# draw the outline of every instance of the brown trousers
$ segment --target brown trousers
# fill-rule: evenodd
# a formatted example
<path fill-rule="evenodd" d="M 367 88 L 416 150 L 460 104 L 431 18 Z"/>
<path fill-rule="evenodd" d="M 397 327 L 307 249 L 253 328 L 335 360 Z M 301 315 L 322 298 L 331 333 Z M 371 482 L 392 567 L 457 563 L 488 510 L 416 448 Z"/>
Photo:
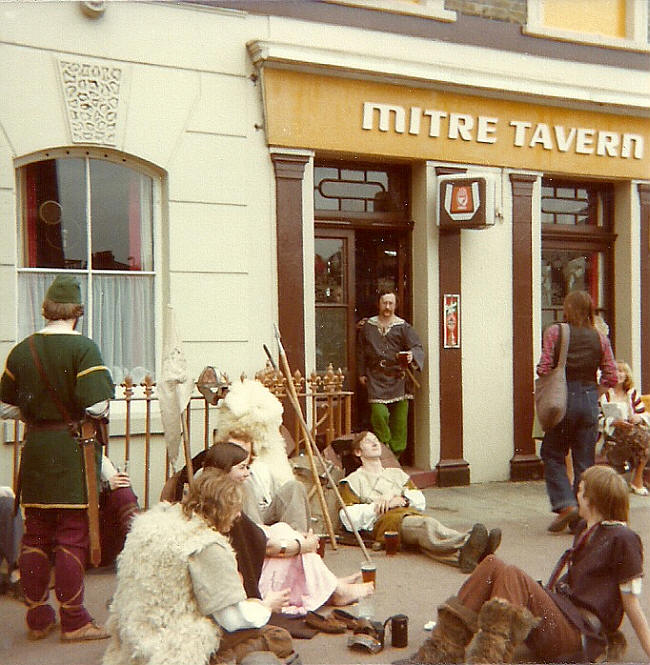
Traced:
<path fill-rule="evenodd" d="M 581 650 L 581 634 L 565 616 L 540 584 L 516 566 L 508 565 L 493 555 L 489 555 L 477 567 L 459 590 L 458 596 L 463 605 L 478 613 L 483 604 L 492 597 L 502 598 L 515 605 L 527 608 L 533 615 L 541 619 L 540 623 L 528 636 L 526 643 L 534 652 L 536 656 L 545 661 L 555 661 L 558 656 L 574 654 Z"/>

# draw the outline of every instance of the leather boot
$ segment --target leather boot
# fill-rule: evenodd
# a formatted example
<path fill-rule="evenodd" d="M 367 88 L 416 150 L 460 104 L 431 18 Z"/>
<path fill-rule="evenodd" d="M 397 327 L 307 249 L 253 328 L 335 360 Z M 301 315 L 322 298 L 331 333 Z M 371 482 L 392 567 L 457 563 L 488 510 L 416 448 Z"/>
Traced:
<path fill-rule="evenodd" d="M 414 662 L 426 664 L 448 664 L 464 662 L 465 649 L 477 628 L 477 614 L 463 605 L 456 596 L 452 596 L 443 604 L 438 607 L 438 621 L 431 634 L 412 658 Z"/>
<path fill-rule="evenodd" d="M 495 597 L 484 603 L 478 615 L 478 631 L 474 636 L 468 646 L 465 656 L 465 663 L 512 663 L 515 648 L 524 641 L 532 629 L 539 623 L 539 619 L 533 616 L 528 609 L 513 605 L 505 599 Z"/>

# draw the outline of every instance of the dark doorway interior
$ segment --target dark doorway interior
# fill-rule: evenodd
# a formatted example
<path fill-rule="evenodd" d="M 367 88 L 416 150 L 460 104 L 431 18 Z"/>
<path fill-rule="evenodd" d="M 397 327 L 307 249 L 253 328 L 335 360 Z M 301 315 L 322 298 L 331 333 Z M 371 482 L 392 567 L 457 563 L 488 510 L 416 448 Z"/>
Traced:
<path fill-rule="evenodd" d="M 316 355 L 317 371 L 325 371 L 331 362 L 335 370 L 340 367 L 346 377 L 346 388 L 355 392 L 355 402 L 353 410 L 353 426 L 356 431 L 369 428 L 369 415 L 365 388 L 358 383 L 356 356 L 357 323 L 362 319 L 377 314 L 378 293 L 384 289 L 394 289 L 398 297 L 398 315 L 411 320 L 410 267 L 410 233 L 412 225 L 408 218 L 408 171 L 367 165 L 328 163 L 315 167 L 315 285 Z M 412 428 L 410 424 L 409 446 L 401 460 L 407 464 L 412 461 Z"/>

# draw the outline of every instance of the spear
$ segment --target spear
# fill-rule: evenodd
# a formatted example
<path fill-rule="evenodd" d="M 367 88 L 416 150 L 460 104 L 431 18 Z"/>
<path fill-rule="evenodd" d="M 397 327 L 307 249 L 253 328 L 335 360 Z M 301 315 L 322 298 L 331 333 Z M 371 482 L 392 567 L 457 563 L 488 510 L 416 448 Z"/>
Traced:
<path fill-rule="evenodd" d="M 329 514 L 326 508 L 320 480 L 316 470 L 313 455 L 314 449 L 328 480 L 343 511 L 366 560 L 370 563 L 371 559 L 360 535 L 351 519 L 346 506 L 324 460 L 320 451 L 314 441 L 304 418 L 301 406 L 297 397 L 285 351 L 281 341 L 281 337 L 278 327 L 274 324 L 275 335 L 278 346 L 280 359 L 282 364 L 282 370 L 287 381 L 289 398 L 306 438 L 306 448 L 310 461 L 313 476 L 319 494 L 319 498 L 330 536 L 332 547 L 336 550 L 336 542 Z M 265 344 L 264 349 L 272 364 L 276 368 L 275 364 Z"/>

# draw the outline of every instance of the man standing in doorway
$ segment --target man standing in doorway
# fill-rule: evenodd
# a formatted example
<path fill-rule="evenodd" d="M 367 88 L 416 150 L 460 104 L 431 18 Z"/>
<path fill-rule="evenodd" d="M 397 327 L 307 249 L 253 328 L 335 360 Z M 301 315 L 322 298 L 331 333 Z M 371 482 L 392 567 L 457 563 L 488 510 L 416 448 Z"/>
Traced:
<path fill-rule="evenodd" d="M 410 374 L 413 369 L 421 370 L 424 362 L 424 351 L 417 333 L 406 321 L 396 315 L 397 297 L 393 291 L 386 291 L 380 294 L 378 304 L 379 313 L 366 321 L 359 330 L 358 365 L 360 382 L 367 387 L 371 416 L 371 425 L 378 439 L 389 447 L 398 458 L 406 447 L 407 433 L 408 400 L 413 399 Z"/>

